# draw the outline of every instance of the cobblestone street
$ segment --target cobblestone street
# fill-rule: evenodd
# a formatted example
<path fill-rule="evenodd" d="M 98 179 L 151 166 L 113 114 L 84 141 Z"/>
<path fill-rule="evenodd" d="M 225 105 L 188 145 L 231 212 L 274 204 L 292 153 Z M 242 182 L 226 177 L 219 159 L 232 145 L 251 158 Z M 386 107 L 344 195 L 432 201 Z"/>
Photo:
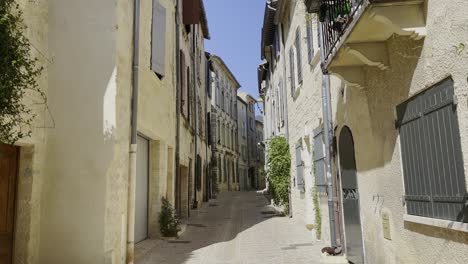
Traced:
<path fill-rule="evenodd" d="M 253 192 L 247 193 L 224 193 L 208 205 L 198 210 L 191 218 L 187 225 L 187 229 L 177 241 L 147 240 L 140 243 L 136 246 L 136 264 L 160 264 L 164 263 L 177 264 L 185 263 L 190 264 L 285 264 L 319 263 L 320 249 L 324 246 L 312 237 L 312 233 L 307 231 L 303 223 L 298 223 L 287 217 L 277 217 L 263 195 Z"/>

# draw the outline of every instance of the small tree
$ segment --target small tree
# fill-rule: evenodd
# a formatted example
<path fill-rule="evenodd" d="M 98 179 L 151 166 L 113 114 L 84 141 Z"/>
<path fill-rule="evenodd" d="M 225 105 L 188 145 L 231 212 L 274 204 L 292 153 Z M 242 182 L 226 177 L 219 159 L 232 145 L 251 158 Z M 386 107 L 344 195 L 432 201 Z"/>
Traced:
<path fill-rule="evenodd" d="M 177 237 L 180 230 L 179 220 L 177 218 L 174 210 L 167 199 L 164 197 L 162 197 L 162 209 L 159 215 L 159 220 L 160 230 L 161 234 L 165 237 Z"/>
<path fill-rule="evenodd" d="M 288 143 L 284 137 L 275 137 L 270 139 L 268 143 L 267 154 L 268 161 L 267 162 L 268 187 L 274 203 L 284 208 L 287 214 L 289 211 L 289 196 L 290 178 L 291 158 Z"/>
<path fill-rule="evenodd" d="M 21 10 L 14 0 L 1 0 L 0 3 L 0 142 L 9 143 L 13 143 L 20 139 L 31 135 L 31 126 L 34 116 L 30 108 L 25 104 L 23 99 L 27 90 L 36 91 L 45 99 L 45 94 L 38 87 L 36 79 L 40 74 L 43 68 L 37 66 L 38 60 L 30 56 L 31 45 L 23 33 L 25 27 L 23 23 Z"/>

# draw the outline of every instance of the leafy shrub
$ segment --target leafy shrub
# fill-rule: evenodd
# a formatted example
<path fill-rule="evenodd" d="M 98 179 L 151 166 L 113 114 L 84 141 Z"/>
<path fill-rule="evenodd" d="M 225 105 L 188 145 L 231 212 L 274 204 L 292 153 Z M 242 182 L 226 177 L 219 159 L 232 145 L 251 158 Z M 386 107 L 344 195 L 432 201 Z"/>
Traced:
<path fill-rule="evenodd" d="M 164 196 L 162 199 L 162 209 L 159 215 L 159 220 L 160 230 L 161 234 L 165 237 L 177 237 L 180 230 L 179 220 L 177 218 L 174 210 L 167 199 Z"/>
<path fill-rule="evenodd" d="M 38 60 L 30 57 L 31 46 L 28 40 L 23 33 L 25 27 L 23 23 L 21 10 L 14 0 L 2 0 L 0 3 L 0 142 L 9 143 L 13 143 L 20 139 L 31 135 L 31 126 L 34 116 L 31 110 L 23 101 L 24 96 L 28 90 L 39 92 L 41 96 L 45 99 L 45 95 L 38 89 L 38 85 L 36 79 L 40 74 L 43 69 L 36 66 Z"/>
<path fill-rule="evenodd" d="M 268 187 L 269 192 L 272 197 L 274 203 L 284 208 L 287 214 L 289 210 L 289 195 L 290 179 L 291 157 L 288 143 L 284 137 L 275 137 L 268 140 L 267 155 L 267 172 L 269 185 Z"/>

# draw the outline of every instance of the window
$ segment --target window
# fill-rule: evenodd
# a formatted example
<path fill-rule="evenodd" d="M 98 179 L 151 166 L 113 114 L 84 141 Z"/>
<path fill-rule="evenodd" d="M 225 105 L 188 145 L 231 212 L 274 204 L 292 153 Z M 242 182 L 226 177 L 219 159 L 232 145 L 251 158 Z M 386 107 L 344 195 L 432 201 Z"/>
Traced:
<path fill-rule="evenodd" d="M 462 222 L 468 222 L 468 207 L 466 207 L 467 195 L 457 113 L 456 106 L 454 102 L 454 88 L 452 79 L 447 79 L 420 94 L 397 106 L 397 123 L 399 130 L 403 169 L 406 206 L 408 214 L 413 215 Z"/>
<path fill-rule="evenodd" d="M 294 51 L 292 47 L 291 47 L 289 52 L 290 66 L 290 80 L 291 90 L 291 94 L 294 95 L 295 91 L 295 77 L 294 60 Z"/>
<path fill-rule="evenodd" d="M 151 45 L 151 70 L 157 74 L 161 79 L 165 74 L 165 59 L 166 49 L 165 51 L 166 43 L 166 9 L 160 4 L 158 0 L 153 0 L 152 28 Z"/>
<path fill-rule="evenodd" d="M 299 27 L 296 31 L 295 42 L 296 55 L 297 59 L 296 58 L 297 66 L 297 75 L 299 85 L 301 82 L 302 84 L 302 67 L 301 48 L 301 36 L 300 29 Z"/>
<path fill-rule="evenodd" d="M 313 33 L 312 22 L 312 18 L 309 16 L 307 16 L 307 22 L 306 20 L 307 28 L 307 37 L 308 55 L 308 63 L 310 64 L 312 62 L 314 54 L 313 39 Z"/>

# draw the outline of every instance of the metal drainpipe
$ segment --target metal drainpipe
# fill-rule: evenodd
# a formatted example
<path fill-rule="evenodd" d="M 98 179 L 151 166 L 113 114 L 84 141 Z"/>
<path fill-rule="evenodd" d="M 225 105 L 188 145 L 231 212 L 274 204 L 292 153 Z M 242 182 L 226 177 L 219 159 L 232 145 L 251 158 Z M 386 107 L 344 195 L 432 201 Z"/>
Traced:
<path fill-rule="evenodd" d="M 336 234 L 335 216 L 334 207 L 334 189 L 332 175 L 332 169 L 331 165 L 332 161 L 331 154 L 331 150 L 333 135 L 333 129 L 332 110 L 331 106 L 330 83 L 330 77 L 327 70 L 324 68 L 325 62 L 325 58 L 326 54 L 324 49 L 323 28 L 319 21 L 320 41 L 321 45 L 320 49 L 321 53 L 321 61 L 323 74 L 322 91 L 322 105 L 323 109 L 324 129 L 324 137 L 326 153 L 326 167 L 327 177 L 329 217 L 330 221 L 330 229 L 331 247 L 337 247 Z"/>
<path fill-rule="evenodd" d="M 132 98 L 131 127 L 130 149 L 129 156 L 129 171 L 128 190 L 127 213 L 127 243 L 126 264 L 134 264 L 134 237 L 135 215 L 135 196 L 136 174 L 137 144 L 137 125 L 138 103 L 139 73 L 139 36 L 140 28 L 139 24 L 140 14 L 140 0 L 134 0 L 133 43 L 133 50 L 132 89 Z"/>
<path fill-rule="evenodd" d="M 180 76 L 181 78 L 180 65 L 180 42 L 179 5 L 179 0 L 176 0 L 175 13 L 176 34 L 175 32 L 176 40 L 175 39 L 176 44 L 176 91 L 176 124 L 175 147 L 175 170 L 176 174 L 175 179 L 175 206 L 177 214 L 180 215 L 181 203 L 180 194 L 181 196 L 180 169 L 180 108 L 180 87 L 181 83 Z"/>
<path fill-rule="evenodd" d="M 197 139 L 198 135 L 197 118 L 198 111 L 197 88 L 197 75 L 196 77 L 197 72 L 195 68 L 196 62 L 196 55 L 197 57 L 196 50 L 196 26 L 192 25 L 192 62 L 192 75 L 194 91 L 193 90 L 194 100 L 194 131 L 194 150 L 195 148 L 194 155 L 194 164 L 195 162 L 194 171 L 195 171 L 194 176 L 194 203 L 198 206 L 198 198 L 197 200 L 198 193 L 197 186 L 198 182 L 197 177 L 197 164 L 199 167 L 198 160 L 198 144 Z"/>

